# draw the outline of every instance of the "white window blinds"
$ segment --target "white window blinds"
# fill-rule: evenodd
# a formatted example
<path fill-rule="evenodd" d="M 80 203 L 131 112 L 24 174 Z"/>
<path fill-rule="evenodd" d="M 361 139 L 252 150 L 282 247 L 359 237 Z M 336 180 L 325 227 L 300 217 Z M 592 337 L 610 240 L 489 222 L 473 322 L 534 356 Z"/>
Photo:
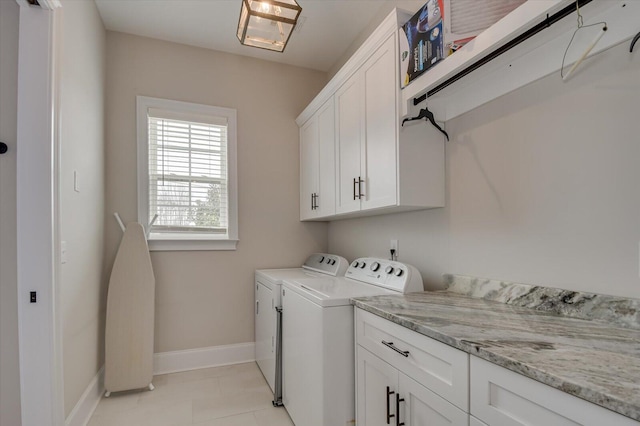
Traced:
<path fill-rule="evenodd" d="M 229 216 L 227 145 L 227 118 L 202 115 L 148 108 L 148 166 L 149 222 L 157 213 L 158 217 L 151 232 L 172 233 L 228 234 Z"/>

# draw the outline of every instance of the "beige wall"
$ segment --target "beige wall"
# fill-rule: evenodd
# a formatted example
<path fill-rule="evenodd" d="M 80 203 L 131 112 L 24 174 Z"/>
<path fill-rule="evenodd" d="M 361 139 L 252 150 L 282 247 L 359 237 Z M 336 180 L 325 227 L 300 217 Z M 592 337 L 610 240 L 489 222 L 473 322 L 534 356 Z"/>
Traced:
<path fill-rule="evenodd" d="M 156 279 L 156 311 L 155 352 L 162 352 L 254 341 L 253 318 L 253 273 L 256 268 L 298 266 L 310 252 L 327 249 L 327 224 L 299 222 L 298 129 L 294 120 L 326 82 L 326 74 L 296 67 L 119 33 L 107 32 L 107 235 L 106 264 L 111 266 L 122 234 L 110 214 L 118 211 L 125 221 L 137 221 L 135 95 L 140 95 L 234 108 L 238 114 L 239 242 L 237 251 L 153 252 L 152 258 Z"/>
<path fill-rule="evenodd" d="M 62 11 L 62 22 L 60 90 L 61 132 L 60 165 L 60 237 L 67 245 L 67 262 L 60 266 L 60 295 L 63 324 L 63 349 L 65 416 L 69 414 L 91 381 L 103 365 L 104 317 L 106 286 L 104 279 L 104 203 L 105 193 L 104 170 L 104 135 L 105 31 L 94 1 L 64 0 Z M 74 191 L 74 170 L 78 176 L 79 192 Z"/>
<path fill-rule="evenodd" d="M 639 259 L 640 223 L 640 143 L 640 122 L 637 115 L 640 108 L 640 55 L 630 55 L 625 43 L 587 62 L 571 81 L 563 83 L 557 73 L 446 123 L 452 141 L 447 143 L 447 208 L 335 222 L 329 226 L 329 250 L 350 258 L 366 255 L 388 256 L 389 238 L 399 238 L 400 260 L 413 264 L 434 283 L 443 272 L 507 280 L 640 298 Z"/>
<path fill-rule="evenodd" d="M 0 156 L 0 425 L 19 425 L 21 421 L 18 344 L 17 283 L 16 270 L 17 266 L 16 251 L 16 166 L 17 86 L 19 7 L 15 1 L 0 1 L 0 140 L 8 145 L 9 149 L 7 153 Z"/>

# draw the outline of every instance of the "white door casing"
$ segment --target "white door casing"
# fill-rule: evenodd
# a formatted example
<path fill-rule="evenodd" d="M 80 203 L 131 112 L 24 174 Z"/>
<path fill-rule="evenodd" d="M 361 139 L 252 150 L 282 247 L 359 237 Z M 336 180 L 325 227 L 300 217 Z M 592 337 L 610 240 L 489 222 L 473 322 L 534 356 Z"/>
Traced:
<path fill-rule="evenodd" d="M 57 258 L 57 196 L 58 130 L 56 53 L 59 45 L 60 12 L 55 10 L 61 6 L 57 0 L 41 0 L 39 6 L 31 6 L 22 0 L 18 0 L 20 7 L 18 76 L 17 154 L 17 266 L 20 369 L 22 426 L 56 426 L 64 424 L 63 384 L 62 379 L 61 323 L 58 313 L 58 294 L 56 290 Z M 36 292 L 37 302 L 30 303 L 31 292 Z"/>

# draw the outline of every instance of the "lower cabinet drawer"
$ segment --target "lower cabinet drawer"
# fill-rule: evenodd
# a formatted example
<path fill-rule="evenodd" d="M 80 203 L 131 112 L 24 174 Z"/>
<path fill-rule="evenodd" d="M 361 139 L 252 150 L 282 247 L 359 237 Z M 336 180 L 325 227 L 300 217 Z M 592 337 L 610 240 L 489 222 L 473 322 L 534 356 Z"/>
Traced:
<path fill-rule="evenodd" d="M 413 331 L 380 317 L 360 309 L 356 309 L 356 339 L 358 344 L 392 365 L 405 374 L 464 411 L 469 412 L 469 354 Z"/>
<path fill-rule="evenodd" d="M 470 367 L 471 373 L 471 414 L 489 425 L 511 426 L 530 425 L 549 425 L 560 426 L 588 425 L 599 426 L 610 425 L 623 426 L 640 424 L 634 420 L 561 391 L 471 355 Z"/>

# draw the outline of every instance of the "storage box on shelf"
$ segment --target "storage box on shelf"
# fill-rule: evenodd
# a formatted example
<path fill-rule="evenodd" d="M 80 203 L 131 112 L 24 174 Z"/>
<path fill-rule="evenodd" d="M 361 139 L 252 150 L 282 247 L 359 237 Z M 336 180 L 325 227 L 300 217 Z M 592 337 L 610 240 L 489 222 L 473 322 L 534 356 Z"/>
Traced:
<path fill-rule="evenodd" d="M 341 218 L 440 207 L 444 207 L 444 136 L 423 123 L 413 123 L 403 128 L 400 124 L 400 94 L 397 57 L 399 25 L 411 14 L 394 10 L 296 120 L 301 129 L 301 220 L 331 220 Z M 334 136 L 335 162 L 332 168 L 328 154 L 323 166 L 322 153 L 330 153 L 331 136 L 329 131 L 330 123 L 328 117 L 322 125 L 318 119 L 332 98 L 335 106 Z M 328 174 L 335 169 L 335 212 L 331 210 L 331 190 L 323 192 L 322 181 L 327 185 L 331 178 Z M 320 137 L 314 126 L 325 129 L 324 137 Z M 320 189 L 316 190 L 315 181 L 320 182 Z M 313 199 L 317 200 L 318 209 L 314 208 Z M 318 148 L 313 147 L 316 136 Z M 330 207 L 323 211 L 323 203 Z"/>

